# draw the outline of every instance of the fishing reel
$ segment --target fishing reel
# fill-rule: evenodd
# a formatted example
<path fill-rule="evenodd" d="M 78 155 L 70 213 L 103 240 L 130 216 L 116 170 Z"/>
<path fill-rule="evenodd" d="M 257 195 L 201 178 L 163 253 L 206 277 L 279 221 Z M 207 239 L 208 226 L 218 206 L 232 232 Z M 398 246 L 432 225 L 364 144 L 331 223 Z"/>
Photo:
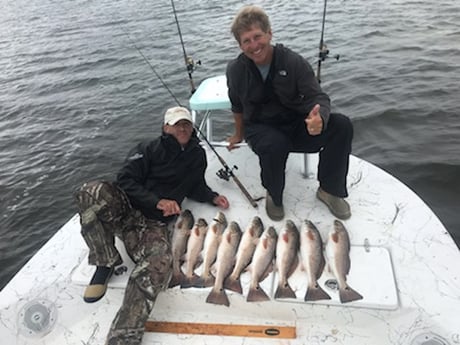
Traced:
<path fill-rule="evenodd" d="M 187 56 L 186 59 L 186 67 L 189 74 L 193 73 L 197 66 L 198 65 L 202 66 L 201 65 L 201 60 L 198 60 L 195 64 L 195 62 L 191 56 Z"/>
<path fill-rule="evenodd" d="M 323 44 L 322 45 L 320 49 L 318 57 L 319 57 L 320 61 L 325 61 L 329 56 L 330 51 L 327 47 L 327 45 Z M 332 57 L 338 61 L 340 57 L 340 56 L 341 55 L 337 54 Z"/>
<path fill-rule="evenodd" d="M 321 63 L 325 61 L 329 56 L 330 51 L 329 50 L 326 45 L 322 42 L 322 38 L 321 40 L 319 52 L 319 56 L 318 54 L 319 59 L 317 62 L 317 72 L 316 76 L 319 83 L 321 83 Z M 337 61 L 339 60 L 340 56 L 341 55 L 337 54 L 333 56 L 336 60 Z"/>
<path fill-rule="evenodd" d="M 224 180 L 229 181 L 230 177 L 233 176 L 233 172 L 234 168 L 236 171 L 238 168 L 235 164 L 231 170 L 227 165 L 225 168 L 226 169 L 222 168 L 220 170 L 216 172 L 216 175 L 220 178 Z"/>

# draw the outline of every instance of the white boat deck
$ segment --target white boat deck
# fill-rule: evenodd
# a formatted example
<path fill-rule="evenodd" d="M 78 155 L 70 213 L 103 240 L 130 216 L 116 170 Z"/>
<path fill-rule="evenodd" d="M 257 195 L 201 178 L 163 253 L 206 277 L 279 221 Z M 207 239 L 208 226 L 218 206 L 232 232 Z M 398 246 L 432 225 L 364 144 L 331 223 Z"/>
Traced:
<path fill-rule="evenodd" d="M 142 343 L 146 345 L 261 344 L 354 344 L 415 344 L 433 345 L 446 344 L 460 344 L 460 328 L 458 320 L 460 305 L 460 252 L 445 228 L 423 201 L 403 184 L 382 170 L 352 155 L 348 178 L 349 200 L 352 210 L 352 217 L 344 223 L 349 232 L 352 246 L 349 284 L 364 296 L 363 300 L 344 305 L 339 302 L 335 291 L 327 290 L 333 299 L 328 302 L 305 303 L 302 297 L 305 292 L 305 276 L 299 268 L 290 281 L 297 294 L 296 300 L 247 303 L 245 297 L 248 273 L 242 279 L 245 284 L 243 296 L 231 292 L 229 307 L 205 303 L 209 289 L 170 289 L 160 294 L 151 316 L 152 320 L 222 324 L 239 324 L 296 327 L 296 337 L 291 339 L 147 332 Z M 78 217 L 74 215 L 23 268 L 0 293 L 0 335 L 2 344 L 79 345 L 102 345 L 111 322 L 121 303 L 128 273 L 113 278 L 105 297 L 97 303 L 87 305 L 82 298 L 84 286 L 93 272 L 86 264 L 87 248 L 81 236 Z M 307 218 L 317 225 L 324 241 L 332 226 L 334 218 L 324 204 L 317 200 L 315 195 L 318 184 L 315 178 L 317 155 L 309 155 L 308 179 L 302 175 L 303 155 L 293 153 L 289 158 L 286 172 L 287 180 L 284 201 L 286 216 L 298 225 Z M 230 209 L 224 212 L 229 221 L 237 221 L 243 230 L 255 215 L 260 216 L 266 228 L 272 224 L 279 232 L 285 222 L 273 222 L 265 215 L 264 200 L 258 202 L 258 209 L 253 208 L 233 182 L 219 179 L 215 173 L 222 167 L 215 155 L 208 149 L 207 181 L 213 189 L 227 196 L 231 204 Z M 265 192 L 260 184 L 258 158 L 245 146 L 231 152 L 221 147 L 217 149 L 229 166 L 238 165 L 235 173 L 254 198 L 265 196 Z M 191 209 L 196 219 L 203 216 L 210 223 L 217 211 L 214 207 L 186 200 L 182 207 Z M 273 274 L 262 283 L 262 287 L 272 295 L 277 276 Z M 328 277 L 326 271 L 320 281 L 322 285 Z"/>
<path fill-rule="evenodd" d="M 352 273 L 359 267 L 371 268 L 369 276 L 350 277 L 350 284 L 378 290 L 383 281 L 374 282 L 386 270 L 391 269 L 394 274 L 397 298 L 396 308 L 383 304 L 362 305 L 368 293 L 363 289 L 364 300 L 345 305 L 330 305 L 306 303 L 300 298 L 296 301 L 247 303 L 244 296 L 230 294 L 230 307 L 213 305 L 205 302 L 208 290 L 173 288 L 160 294 L 151 319 L 167 321 L 276 325 L 296 325 L 297 339 L 276 339 L 207 335 L 192 335 L 161 333 L 146 333 L 143 344 L 334 344 L 417 344 L 417 336 L 437 338 L 445 341 L 425 344 L 459 344 L 460 330 L 457 317 L 460 305 L 460 254 L 452 239 L 435 215 L 413 192 L 385 172 L 357 158 L 352 156 L 348 182 L 353 215 L 345 224 L 349 232 L 354 250 L 360 250 L 366 241 L 370 244 L 370 253 L 381 251 L 390 255 L 392 266 L 371 260 L 365 264 L 352 258 Z M 85 304 L 81 298 L 85 286 L 72 277 L 88 253 L 79 233 L 78 217 L 73 217 L 30 261 L 0 293 L 0 333 L 3 344 L 102 344 L 111 322 L 121 302 L 124 290 L 120 288 L 110 288 L 102 300 L 93 304 Z M 310 219 L 316 224 L 325 240 L 334 219 L 325 206 L 314 197 L 317 183 L 314 178 L 303 178 L 300 172 L 300 155 L 291 155 L 288 163 L 285 201 L 286 217 L 299 225 L 303 219 Z M 237 221 L 243 229 L 255 215 L 260 215 L 265 226 L 274 225 L 279 232 L 284 222 L 271 222 L 265 214 L 264 201 L 260 201 L 257 211 L 250 205 L 233 182 L 218 179 L 214 172 L 220 167 L 216 158 L 209 154 L 208 180 L 212 188 L 228 196 L 232 207 L 225 213 L 228 219 Z M 222 147 L 219 152 L 229 164 L 235 164 L 240 168 L 235 172 L 251 194 L 256 197 L 264 194 L 258 180 L 258 165 L 253 153 L 246 147 L 229 153 Z M 187 201 L 183 206 L 192 209 L 194 216 L 212 220 L 217 210 L 210 206 Z M 41 320 L 41 310 L 47 310 L 52 318 L 48 320 Z M 301 297 L 302 287 L 293 283 Z M 268 277 L 264 287 L 270 289 L 271 283 Z"/>

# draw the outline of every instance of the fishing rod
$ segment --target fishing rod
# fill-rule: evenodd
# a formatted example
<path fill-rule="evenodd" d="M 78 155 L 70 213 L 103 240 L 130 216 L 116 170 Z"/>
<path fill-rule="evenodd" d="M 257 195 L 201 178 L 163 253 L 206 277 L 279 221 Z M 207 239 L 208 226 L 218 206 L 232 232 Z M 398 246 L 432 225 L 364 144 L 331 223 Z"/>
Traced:
<path fill-rule="evenodd" d="M 327 0 L 324 0 L 323 16 L 322 21 L 322 27 L 320 40 L 319 47 L 319 56 L 318 54 L 319 59 L 317 65 L 317 72 L 316 76 L 319 83 L 321 83 L 321 65 L 323 61 L 325 61 L 328 56 L 330 51 L 327 47 L 324 42 L 324 38 L 325 22 L 326 16 Z M 338 61 L 340 57 L 340 55 L 336 54 L 338 55 L 334 55 L 334 58 Z"/>
<path fill-rule="evenodd" d="M 196 65 L 201 65 L 201 61 L 199 59 L 197 63 L 194 62 L 193 58 L 187 55 L 180 27 L 174 2 L 174 0 L 171 0 L 171 3 L 175 20 L 177 27 L 180 40 L 185 64 L 189 79 L 192 95 L 196 90 L 192 75 L 196 67 Z"/>
<path fill-rule="evenodd" d="M 220 178 L 229 181 L 230 177 L 231 177 L 254 208 L 258 208 L 258 205 L 256 201 L 260 200 L 262 198 L 255 199 L 251 196 L 247 190 L 241 182 L 236 176 L 233 172 L 233 168 L 234 169 L 238 169 L 235 164 L 232 169 L 228 166 L 224 159 L 220 156 L 215 148 L 209 141 L 203 133 L 198 127 L 194 125 L 195 130 L 200 134 L 213 152 L 216 156 L 224 168 L 215 173 Z"/>
<path fill-rule="evenodd" d="M 155 69 L 147 58 L 143 53 L 140 48 L 136 45 L 134 41 L 129 34 L 123 27 L 124 26 L 120 26 L 121 29 L 130 41 L 131 43 L 141 56 L 153 72 L 175 101 L 178 105 L 179 104 L 181 103 L 179 101 L 174 94 L 164 81 L 162 77 L 160 75 Z"/>

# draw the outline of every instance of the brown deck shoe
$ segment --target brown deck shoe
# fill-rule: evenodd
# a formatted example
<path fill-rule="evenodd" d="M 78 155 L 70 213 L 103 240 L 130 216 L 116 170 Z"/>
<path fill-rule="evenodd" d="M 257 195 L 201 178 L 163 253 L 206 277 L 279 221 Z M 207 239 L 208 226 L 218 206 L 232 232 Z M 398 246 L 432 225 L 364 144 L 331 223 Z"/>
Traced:
<path fill-rule="evenodd" d="M 351 217 L 351 213 L 349 204 L 342 198 L 329 194 L 319 187 L 316 194 L 317 198 L 325 204 L 329 209 L 334 216 L 340 219 L 345 220 Z"/>
<path fill-rule="evenodd" d="M 284 209 L 283 205 L 279 206 L 275 205 L 272 198 L 268 192 L 266 194 L 266 204 L 265 206 L 267 214 L 269 218 L 275 221 L 279 221 L 283 219 L 284 217 Z"/>

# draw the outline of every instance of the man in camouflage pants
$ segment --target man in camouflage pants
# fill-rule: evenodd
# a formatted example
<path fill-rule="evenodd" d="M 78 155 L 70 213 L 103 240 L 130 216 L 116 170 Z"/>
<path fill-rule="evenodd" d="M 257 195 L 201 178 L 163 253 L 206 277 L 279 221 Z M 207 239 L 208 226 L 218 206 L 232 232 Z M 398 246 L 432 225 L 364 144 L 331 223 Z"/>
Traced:
<path fill-rule="evenodd" d="M 84 184 L 76 194 L 81 217 L 81 232 L 90 250 L 89 255 L 89 264 L 104 267 L 113 267 L 121 262 L 121 258 L 115 246 L 114 235 L 123 240 L 127 252 L 136 265 L 129 279 L 123 303 L 117 314 L 110 330 L 110 334 L 123 336 L 124 344 L 140 344 L 144 329 L 144 325 L 153 307 L 156 298 L 159 292 L 167 287 L 171 274 L 172 258 L 166 223 L 148 219 L 132 208 L 124 192 L 112 183 L 102 181 Z M 112 341 L 107 344 L 112 345 Z"/>
<path fill-rule="evenodd" d="M 152 310 L 158 293 L 167 287 L 172 273 L 172 256 L 167 223 L 173 220 L 175 215 L 181 212 L 180 205 L 184 198 L 188 197 L 201 202 L 207 202 L 225 209 L 230 205 L 225 197 L 214 192 L 206 185 L 204 175 L 207 164 L 205 154 L 193 129 L 191 116 L 187 109 L 180 107 L 167 109 L 162 136 L 148 143 L 141 144 L 131 151 L 124 166 L 118 174 L 116 182 L 97 181 L 84 184 L 75 194 L 81 221 L 81 233 L 89 248 L 89 264 L 98 266 L 95 273 L 85 292 L 85 302 L 95 302 L 104 296 L 108 281 L 115 265 L 121 264 L 121 257 L 115 246 L 115 236 L 119 237 L 124 243 L 127 253 L 136 264 L 128 282 L 123 302 L 111 325 L 106 345 L 137 345 L 141 343 L 144 332 L 144 325 Z"/>

